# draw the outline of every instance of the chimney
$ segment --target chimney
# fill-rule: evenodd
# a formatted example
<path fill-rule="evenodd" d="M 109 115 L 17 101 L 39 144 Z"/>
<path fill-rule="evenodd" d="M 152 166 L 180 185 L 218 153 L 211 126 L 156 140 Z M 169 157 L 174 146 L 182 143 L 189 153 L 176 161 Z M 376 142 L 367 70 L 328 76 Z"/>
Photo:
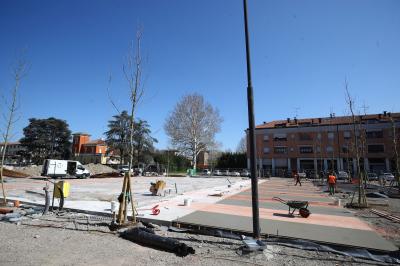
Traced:
<path fill-rule="evenodd" d="M 383 111 L 383 114 L 386 118 L 387 114 L 387 111 Z"/>
<path fill-rule="evenodd" d="M 290 123 L 290 118 L 287 118 L 287 123 Z"/>
<path fill-rule="evenodd" d="M 294 121 L 296 125 L 297 123 L 297 118 L 295 116 Z"/>
<path fill-rule="evenodd" d="M 322 118 L 318 118 L 318 122 L 321 123 L 322 123 Z"/>

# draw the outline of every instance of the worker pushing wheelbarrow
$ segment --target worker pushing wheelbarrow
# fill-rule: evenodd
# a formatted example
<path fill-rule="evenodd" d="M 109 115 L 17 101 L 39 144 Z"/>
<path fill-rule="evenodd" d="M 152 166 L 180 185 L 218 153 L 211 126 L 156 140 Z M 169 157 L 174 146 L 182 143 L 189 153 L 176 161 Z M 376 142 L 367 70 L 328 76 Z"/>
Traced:
<path fill-rule="evenodd" d="M 278 197 L 273 197 L 273 200 L 276 200 L 288 206 L 289 208 L 288 215 L 290 216 L 294 216 L 294 212 L 298 209 L 301 217 L 305 218 L 309 217 L 309 216 L 311 213 L 307 207 L 308 207 L 309 202 L 307 201 L 293 201 L 295 200 L 286 201 Z"/>

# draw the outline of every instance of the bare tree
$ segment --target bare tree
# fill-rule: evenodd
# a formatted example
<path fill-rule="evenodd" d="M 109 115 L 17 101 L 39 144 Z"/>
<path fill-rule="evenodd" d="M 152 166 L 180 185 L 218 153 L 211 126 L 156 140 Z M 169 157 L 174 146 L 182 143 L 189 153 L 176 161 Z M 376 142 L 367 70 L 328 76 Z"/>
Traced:
<path fill-rule="evenodd" d="M 129 201 L 132 203 L 133 222 L 136 222 L 136 218 L 135 214 L 136 210 L 134 206 L 132 195 L 131 181 L 130 180 L 132 175 L 133 161 L 135 149 L 134 136 L 135 132 L 135 116 L 138 105 L 142 99 L 145 91 L 144 85 L 142 81 L 143 65 L 142 55 L 141 54 L 142 28 L 139 27 L 136 32 L 136 39 L 131 44 L 123 66 L 122 65 L 123 74 L 128 84 L 130 104 L 129 129 L 128 152 L 129 157 L 128 168 L 129 170 L 123 181 L 122 195 L 118 215 L 118 223 L 123 224 L 127 219 L 127 207 Z M 107 90 L 108 96 L 111 104 L 119 114 L 119 109 L 110 96 L 109 89 L 111 82 L 111 76 L 110 74 Z"/>
<path fill-rule="evenodd" d="M 19 59 L 16 65 L 13 70 L 13 74 L 14 84 L 11 90 L 10 102 L 5 101 L 5 112 L 3 116 L 5 123 L 4 130 L 1 130 L 3 140 L 3 144 L 1 152 L 0 171 L 0 176 L 4 205 L 7 201 L 6 196 L 6 192 L 4 186 L 3 173 L 3 169 L 5 161 L 5 157 L 8 144 L 9 140 L 12 136 L 12 129 L 17 120 L 15 116 L 17 109 L 17 98 L 21 82 L 27 73 L 28 63 L 23 59 Z"/>
<path fill-rule="evenodd" d="M 204 99 L 201 95 L 195 93 L 193 94 L 185 95 L 177 104 L 174 109 L 165 122 L 164 128 L 168 136 L 170 137 L 172 145 L 184 155 L 191 159 L 193 167 L 193 169 L 196 169 L 197 163 L 197 157 L 200 152 L 205 151 L 214 143 L 214 138 L 216 133 L 219 132 L 222 119 L 219 114 L 218 110 L 214 108 L 208 103 Z"/>
<path fill-rule="evenodd" d="M 361 171 L 360 162 L 360 153 L 365 151 L 365 149 L 360 150 L 360 134 L 361 120 L 357 124 L 355 113 L 354 99 L 350 95 L 348 83 L 346 78 L 345 83 L 346 102 L 349 108 L 351 114 L 352 120 L 353 132 L 354 150 L 356 157 L 357 176 L 359 181 L 358 192 L 358 207 L 367 207 L 367 200 L 365 195 L 364 184 L 363 172 Z M 356 128 L 358 124 L 358 129 Z"/>
<path fill-rule="evenodd" d="M 141 52 L 142 29 L 138 29 L 136 35 L 136 45 L 132 42 L 128 55 L 127 55 L 125 64 L 123 66 L 123 72 L 128 84 L 130 92 L 131 109 L 130 124 L 130 141 L 129 164 L 129 170 L 133 166 L 134 148 L 134 130 L 135 112 L 138 104 L 142 98 L 145 90 L 142 81 L 142 65 L 143 67 Z"/>
<path fill-rule="evenodd" d="M 246 136 L 243 136 L 240 140 L 236 149 L 236 152 L 242 153 L 246 153 L 247 151 L 247 145 Z"/>
<path fill-rule="evenodd" d="M 400 194 L 400 162 L 398 148 L 398 144 L 399 138 L 398 134 L 396 130 L 396 125 L 395 121 L 391 115 L 389 117 L 391 123 L 392 129 L 392 140 L 394 153 L 394 157 L 396 170 L 395 175 L 396 175 L 395 179 L 397 183 L 399 191 Z"/>

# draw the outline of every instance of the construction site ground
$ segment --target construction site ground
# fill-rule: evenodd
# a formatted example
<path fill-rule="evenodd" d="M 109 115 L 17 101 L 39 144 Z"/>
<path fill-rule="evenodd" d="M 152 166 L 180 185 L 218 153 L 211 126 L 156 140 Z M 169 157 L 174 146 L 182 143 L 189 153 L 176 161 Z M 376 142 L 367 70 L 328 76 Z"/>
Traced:
<path fill-rule="evenodd" d="M 122 187 L 122 178 L 103 178 L 99 179 L 67 179 L 71 184 L 70 196 L 66 200 L 65 207 L 102 214 L 103 222 L 75 219 L 83 213 L 70 212 L 60 215 L 51 215 L 24 219 L 18 224 L 0 222 L 0 240 L 6 247 L 0 250 L 0 257 L 7 258 L 4 265 L 81 265 L 85 264 L 98 265 L 120 265 L 143 264 L 160 265 L 171 264 L 216 265 L 240 265 L 244 263 L 276 265 L 310 265 L 377 264 L 377 262 L 366 261 L 328 252 L 309 251 L 280 245 L 269 245 L 266 251 L 248 255 L 239 255 L 237 251 L 242 244 L 241 240 L 234 240 L 209 236 L 162 231 L 158 234 L 174 237 L 195 248 L 197 253 L 181 259 L 173 254 L 138 245 L 119 238 L 105 226 L 110 222 L 110 201 L 116 201 Z M 399 224 L 373 214 L 367 210 L 348 210 L 334 204 L 335 198 L 329 197 L 325 191 L 327 186 L 318 186 L 310 181 L 304 181 L 302 187 L 294 187 L 293 179 L 272 178 L 260 181 L 260 214 L 262 230 L 271 235 L 286 236 L 332 243 L 332 239 L 344 237 L 352 245 L 361 241 L 367 242 L 360 246 L 373 245 L 372 249 L 395 250 L 399 248 Z M 242 231 L 251 231 L 251 201 L 249 197 L 250 180 L 236 177 L 150 177 L 135 177 L 132 181 L 133 194 L 137 203 L 140 219 L 161 224 L 195 224 L 207 227 L 215 227 L 236 230 L 235 223 L 243 226 Z M 39 204 L 44 204 L 43 187 L 47 181 L 40 178 L 5 178 L 9 198 Z M 274 195 L 287 199 L 310 200 L 311 218 L 290 218 L 285 216 L 287 206 L 271 200 Z M 151 196 L 149 191 L 150 183 L 161 179 L 167 182 L 166 196 Z M 398 215 L 400 208 L 400 199 L 385 199 L 388 204 L 374 207 Z M 155 217 L 148 209 L 158 203 L 161 213 Z M 340 199 L 349 194 L 340 193 L 335 196 Z M 19 256 L 9 256 L 17 249 Z M 345 185 L 354 190 L 356 185 Z M 217 218 L 222 214 L 224 219 Z M 307 232 L 311 232 L 307 238 Z"/>
<path fill-rule="evenodd" d="M 268 244 L 266 250 L 245 255 L 241 255 L 239 251 L 242 245 L 242 241 L 217 237 L 164 231 L 156 231 L 156 234 L 175 238 L 192 247 L 196 250 L 196 254 L 178 258 L 175 254 L 136 244 L 120 238 L 114 233 L 109 231 L 108 227 L 103 223 L 98 221 L 75 220 L 80 214 L 70 213 L 57 216 L 52 214 L 38 218 L 28 218 L 17 224 L 0 222 L 0 241 L 2 245 L 0 251 L 1 265 L 135 265 L 297 265 L 301 266 L 326 265 L 387 265 L 382 263 L 354 258 L 329 252 L 321 252 L 311 251 L 279 245 Z"/>

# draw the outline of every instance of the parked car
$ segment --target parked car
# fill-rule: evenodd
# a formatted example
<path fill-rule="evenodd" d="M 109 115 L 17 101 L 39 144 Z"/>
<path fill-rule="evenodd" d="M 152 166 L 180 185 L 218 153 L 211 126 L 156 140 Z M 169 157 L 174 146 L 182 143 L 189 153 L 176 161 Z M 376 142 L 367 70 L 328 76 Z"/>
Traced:
<path fill-rule="evenodd" d="M 375 173 L 368 173 L 367 176 L 367 180 L 370 181 L 378 181 L 378 175 Z"/>
<path fill-rule="evenodd" d="M 217 169 L 213 171 L 213 175 L 216 176 L 222 176 L 222 172 L 219 170 Z"/>
<path fill-rule="evenodd" d="M 229 170 L 222 170 L 221 172 L 223 176 L 230 176 L 230 174 Z"/>
<path fill-rule="evenodd" d="M 239 177 L 240 175 L 241 174 L 237 171 L 231 171 L 230 174 L 230 176 L 234 176 Z"/>
<path fill-rule="evenodd" d="M 382 173 L 379 177 L 379 179 L 384 181 L 385 182 L 390 182 L 394 181 L 394 175 L 390 173 Z"/>
<path fill-rule="evenodd" d="M 201 175 L 205 175 L 210 176 L 211 175 L 211 171 L 208 169 L 204 169 L 201 171 Z"/>
<path fill-rule="evenodd" d="M 349 176 L 347 172 L 343 171 L 339 171 L 337 176 L 338 178 L 338 180 L 348 180 L 349 178 Z"/>
<path fill-rule="evenodd" d="M 308 175 L 304 172 L 299 172 L 298 175 L 300 178 L 306 178 L 307 176 Z"/>
<path fill-rule="evenodd" d="M 240 176 L 245 177 L 250 177 L 251 174 L 250 173 L 247 169 L 245 169 L 240 172 Z"/>
<path fill-rule="evenodd" d="M 117 167 L 117 171 L 118 171 L 122 174 L 129 171 L 129 166 L 127 165 L 118 165 Z"/>

